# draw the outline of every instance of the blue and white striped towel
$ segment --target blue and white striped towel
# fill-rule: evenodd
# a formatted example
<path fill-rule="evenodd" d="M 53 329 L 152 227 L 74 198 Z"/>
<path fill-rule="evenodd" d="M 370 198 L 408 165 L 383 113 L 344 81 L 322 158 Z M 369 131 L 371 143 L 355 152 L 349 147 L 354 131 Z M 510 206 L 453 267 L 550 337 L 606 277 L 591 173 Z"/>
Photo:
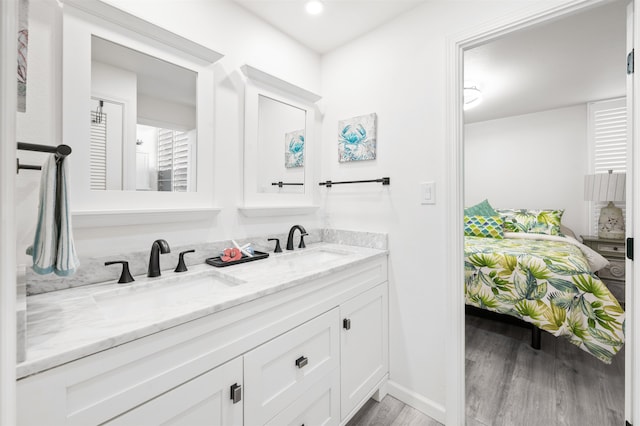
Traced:
<path fill-rule="evenodd" d="M 51 155 L 42 167 L 38 216 L 34 244 L 27 249 L 27 253 L 33 257 L 33 270 L 37 273 L 43 275 L 53 272 L 60 276 L 69 276 L 75 273 L 79 263 L 75 250 L 73 239 L 67 185 L 68 166 L 65 158 L 57 164 L 55 156 Z M 57 172 L 57 167 L 61 168 L 58 179 Z M 55 190 L 59 184 L 60 191 Z"/>

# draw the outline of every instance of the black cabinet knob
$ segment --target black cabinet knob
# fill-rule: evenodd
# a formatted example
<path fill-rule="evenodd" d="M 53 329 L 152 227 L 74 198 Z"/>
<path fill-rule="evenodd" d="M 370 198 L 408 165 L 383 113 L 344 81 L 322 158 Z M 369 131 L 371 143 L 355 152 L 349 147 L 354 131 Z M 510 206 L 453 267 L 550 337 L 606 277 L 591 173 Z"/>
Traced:
<path fill-rule="evenodd" d="M 347 318 L 344 318 L 343 321 L 343 328 L 347 330 L 350 330 L 351 326 L 351 320 Z"/>
<path fill-rule="evenodd" d="M 108 266 L 114 264 L 122 264 L 122 270 L 121 275 L 118 281 L 118 283 L 122 284 L 123 283 L 129 283 L 134 281 L 134 279 L 131 275 L 129 270 L 128 261 L 107 261 L 109 262 L 105 262 L 105 266 Z"/>
<path fill-rule="evenodd" d="M 308 358 L 303 356 L 302 356 L 297 359 L 296 358 L 295 364 L 298 368 L 302 368 L 308 364 Z"/>
<path fill-rule="evenodd" d="M 233 404 L 235 404 L 241 401 L 242 397 L 242 386 L 237 383 L 234 384 L 230 386 L 230 398 L 233 402 Z"/>

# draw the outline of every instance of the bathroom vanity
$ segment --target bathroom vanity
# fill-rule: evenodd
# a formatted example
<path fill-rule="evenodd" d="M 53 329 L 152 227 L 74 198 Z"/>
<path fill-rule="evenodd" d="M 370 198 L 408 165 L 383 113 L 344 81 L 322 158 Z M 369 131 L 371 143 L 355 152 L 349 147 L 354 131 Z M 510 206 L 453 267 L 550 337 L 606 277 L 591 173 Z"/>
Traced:
<path fill-rule="evenodd" d="M 158 424 L 221 425 L 345 424 L 370 397 L 382 398 L 388 376 L 388 324 L 387 251 L 328 243 L 316 243 L 306 249 L 271 255 L 268 259 L 220 269 L 201 264 L 182 275 L 169 272 L 157 279 L 142 279 L 125 286 L 111 283 L 87 286 L 30 297 L 27 360 L 18 366 L 18 422 L 22 425 Z"/>

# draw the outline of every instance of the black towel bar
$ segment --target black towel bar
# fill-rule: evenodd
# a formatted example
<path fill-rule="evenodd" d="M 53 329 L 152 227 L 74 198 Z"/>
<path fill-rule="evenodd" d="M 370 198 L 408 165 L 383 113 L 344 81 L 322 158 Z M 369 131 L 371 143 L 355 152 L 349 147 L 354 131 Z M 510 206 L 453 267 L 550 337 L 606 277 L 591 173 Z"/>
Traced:
<path fill-rule="evenodd" d="M 42 166 L 35 165 L 21 164 L 20 163 L 19 159 L 16 159 L 17 165 L 17 169 L 19 173 L 19 170 L 41 170 L 42 168 Z"/>
<path fill-rule="evenodd" d="M 284 186 L 302 186 L 305 184 L 303 183 L 288 183 L 280 181 L 278 182 L 272 182 L 271 185 L 273 186 L 277 186 L 281 188 Z"/>
<path fill-rule="evenodd" d="M 51 153 L 55 154 L 58 160 L 62 159 L 71 154 L 72 150 L 70 146 L 62 144 L 57 146 L 42 145 L 29 143 L 19 142 L 17 144 L 17 149 L 22 150 Z M 19 173 L 19 170 L 41 170 L 41 166 L 34 165 L 20 164 L 19 159 L 17 159 L 17 173 Z"/>
<path fill-rule="evenodd" d="M 320 182 L 319 185 L 322 186 L 330 187 L 333 185 L 343 184 L 366 183 L 382 183 L 382 185 L 390 185 L 390 177 L 384 177 L 379 179 L 365 180 L 349 181 L 345 181 L 335 182 L 328 180 L 325 182 Z"/>

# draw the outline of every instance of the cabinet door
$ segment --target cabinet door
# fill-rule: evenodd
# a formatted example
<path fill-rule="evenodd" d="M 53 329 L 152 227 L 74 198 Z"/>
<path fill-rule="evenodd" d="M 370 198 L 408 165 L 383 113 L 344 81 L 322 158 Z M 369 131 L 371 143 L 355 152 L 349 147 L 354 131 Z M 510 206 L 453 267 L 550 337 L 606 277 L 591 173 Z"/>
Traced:
<path fill-rule="evenodd" d="M 388 353 L 387 284 L 382 284 L 342 304 L 340 310 L 342 320 L 341 339 L 341 418 L 344 419 L 375 387 L 388 371 Z"/>
<path fill-rule="evenodd" d="M 236 403 L 231 398 L 231 389 L 233 385 L 242 386 L 242 358 L 237 358 L 225 364 L 199 376 L 148 402 L 110 421 L 108 425 L 133 425 L 137 426 L 150 425 L 214 426 L 222 426 L 243 425 L 243 402 L 239 396 L 240 392 L 236 392 Z"/>

